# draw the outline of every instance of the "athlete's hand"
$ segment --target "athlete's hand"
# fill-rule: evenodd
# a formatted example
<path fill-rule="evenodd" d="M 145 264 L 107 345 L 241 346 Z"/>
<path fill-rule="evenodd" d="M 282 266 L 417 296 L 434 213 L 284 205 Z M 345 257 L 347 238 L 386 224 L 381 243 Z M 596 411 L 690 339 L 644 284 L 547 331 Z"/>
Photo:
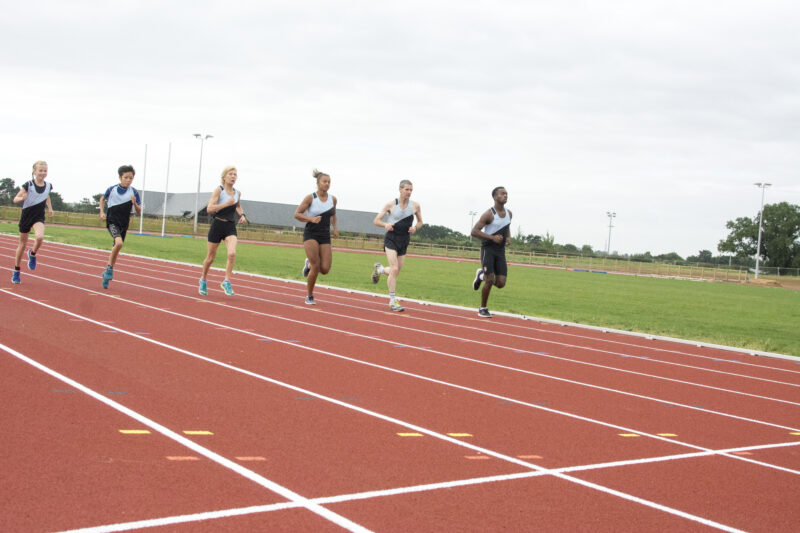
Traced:
<path fill-rule="evenodd" d="M 103 212 L 102 211 L 99 215 L 101 221 L 105 221 L 106 219 L 106 214 Z"/>
<path fill-rule="evenodd" d="M 385 225 L 384 226 L 387 231 L 393 231 L 393 224 L 385 223 Z"/>
<path fill-rule="evenodd" d="M 503 236 L 498 234 L 499 235 L 494 235 L 493 234 L 492 239 L 495 243 L 499 244 L 503 242 L 504 238 Z"/>
<path fill-rule="evenodd" d="M 322 217 L 320 216 L 310 217 L 310 222 L 317 224 L 321 222 Z"/>
<path fill-rule="evenodd" d="M 334 228 L 333 232 L 333 236 L 336 240 L 337 239 L 339 238 L 339 233 L 337 228 Z"/>
<path fill-rule="evenodd" d="M 408 231 L 409 234 L 412 235 L 416 232 L 416 226 L 411 226 Z"/>

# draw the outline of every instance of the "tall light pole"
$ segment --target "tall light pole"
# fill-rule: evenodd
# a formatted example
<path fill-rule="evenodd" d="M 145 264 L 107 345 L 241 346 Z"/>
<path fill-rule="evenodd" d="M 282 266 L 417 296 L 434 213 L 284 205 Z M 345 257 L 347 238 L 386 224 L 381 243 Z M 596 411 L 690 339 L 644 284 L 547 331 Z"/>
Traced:
<path fill-rule="evenodd" d="M 475 211 L 470 210 L 469 213 L 470 217 L 471 215 L 471 220 L 470 233 L 469 237 L 470 243 L 472 240 L 472 236 L 471 231 L 473 226 L 474 228 L 474 216 L 478 213 Z"/>
<path fill-rule="evenodd" d="M 756 259 L 755 278 L 758 279 L 759 273 L 760 248 L 762 232 L 764 198 L 765 194 L 765 189 L 772 185 L 769 183 L 754 183 L 757 187 L 761 188 L 762 192 L 761 202 L 761 206 L 759 214 L 759 226 L 757 246 L 756 255 Z"/>
<path fill-rule="evenodd" d="M 195 235 L 197 232 L 198 209 L 199 201 L 199 195 L 201 184 L 201 179 L 202 161 L 204 140 L 214 137 L 211 135 L 203 135 L 199 133 L 193 134 L 195 138 L 200 139 L 201 143 L 199 164 L 198 173 L 197 191 L 196 193 L 194 213 L 193 232 Z"/>
<path fill-rule="evenodd" d="M 607 216 L 609 217 L 609 229 L 607 245 L 607 256 L 610 255 L 611 230 L 613 226 L 612 221 L 613 223 L 613 218 L 617 216 L 615 212 L 607 212 Z"/>

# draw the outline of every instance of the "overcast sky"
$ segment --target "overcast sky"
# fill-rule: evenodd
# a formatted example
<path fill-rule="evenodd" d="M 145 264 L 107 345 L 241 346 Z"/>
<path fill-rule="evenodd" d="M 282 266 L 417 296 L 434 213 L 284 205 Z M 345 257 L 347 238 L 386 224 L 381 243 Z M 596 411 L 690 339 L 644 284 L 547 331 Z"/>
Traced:
<path fill-rule="evenodd" d="M 800 201 L 800 3 L 794 1 L 467 1 L 139 1 L 27 2 L 0 0 L 0 178 L 27 179 L 35 159 L 49 162 L 49 179 L 67 201 L 78 201 L 116 183 L 116 167 L 127 162 L 137 167 L 135 187 L 163 191 L 171 142 L 169 191 L 196 191 L 200 146 L 193 133 L 214 135 L 204 144 L 201 205 L 205 203 L 225 164 L 237 165 L 243 198 L 295 204 L 316 187 L 310 171 L 315 167 L 329 173 L 340 208 L 375 211 L 396 195 L 398 181 L 411 178 L 424 221 L 469 233 L 472 210 L 480 212 L 491 206 L 491 188 L 502 184 L 508 189 L 513 233 L 554 235 L 557 242 L 606 250 L 609 211 L 616 212 L 610 247 L 622 253 L 678 253 L 685 257 L 706 248 L 715 253 L 728 219 L 758 214 L 762 194 L 753 182 L 770 181 L 765 203 Z"/>

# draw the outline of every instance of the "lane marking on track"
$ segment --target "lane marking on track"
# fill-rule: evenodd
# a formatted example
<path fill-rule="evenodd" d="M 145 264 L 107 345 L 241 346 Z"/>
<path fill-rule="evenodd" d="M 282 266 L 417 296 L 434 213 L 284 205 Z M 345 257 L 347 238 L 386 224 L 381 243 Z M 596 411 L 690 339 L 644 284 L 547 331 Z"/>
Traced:
<path fill-rule="evenodd" d="M 139 435 L 150 434 L 152 433 L 148 430 L 143 430 L 139 429 L 129 430 L 121 429 L 120 428 L 119 433 L 127 435 Z"/>
<path fill-rule="evenodd" d="M 800 436 L 800 432 L 790 432 L 791 435 Z"/>
<path fill-rule="evenodd" d="M 469 433 L 448 433 L 446 434 L 452 437 L 472 437 L 473 435 Z"/>
<path fill-rule="evenodd" d="M 633 438 L 642 436 L 640 434 L 632 433 L 620 433 L 619 436 L 629 438 Z"/>
<path fill-rule="evenodd" d="M 657 435 L 664 437 L 676 437 L 679 435 L 672 433 L 658 433 Z"/>
<path fill-rule="evenodd" d="M 711 410 L 700 406 L 691 406 L 675 402 L 670 402 L 642 395 L 557 377 L 549 375 L 497 364 L 435 350 L 424 350 L 430 353 L 472 362 L 480 364 L 541 377 L 557 381 L 575 384 L 582 386 L 662 403 L 668 403 L 675 406 L 697 410 L 708 413 L 773 426 L 792 429 L 787 427 Z M 794 405 L 800 407 L 800 403 L 727 389 L 691 382 L 658 376 L 640 372 L 636 372 L 598 364 L 585 362 L 549 355 L 544 356 L 555 359 L 638 375 L 712 390 L 716 390 L 728 393 Z M 306 325 L 306 322 L 234 306 L 219 302 L 213 302 L 215 305 L 290 322 Z M 151 287 L 130 284 L 137 287 L 185 298 L 192 298 L 185 295 Z M 360 321 L 379 324 L 383 323 L 357 317 L 348 317 L 336 313 L 326 312 L 328 314 Z M 85 291 L 91 290 L 47 278 L 36 276 L 47 281 L 68 286 Z M 379 342 L 393 344 L 391 341 L 368 335 L 358 334 L 357 336 Z M 476 343 L 501 348 L 507 347 L 460 338 L 455 338 L 464 342 Z M 143 307 L 147 307 L 161 311 L 170 312 L 168 308 L 158 308 L 127 300 L 130 302 Z M 282 305 L 286 304 L 272 300 L 266 300 L 244 295 L 243 298 L 265 301 Z M 318 324 L 316 327 L 342 333 L 342 330 Z M 91 275 L 59 267 L 52 267 L 81 275 L 91 277 Z M 420 330 L 416 331 L 449 338 L 454 338 L 448 335 Z M 171 313 L 176 315 L 199 320 L 179 313 Z M 773 380 L 763 380 L 778 383 L 785 383 Z M 159 280 L 164 282 L 175 283 L 170 280 Z M 228 327 L 228 329 L 240 331 L 235 328 Z M 799 386 L 799 384 L 788 384 L 786 385 Z M 719 372 L 726 374 L 731 373 Z"/>
<path fill-rule="evenodd" d="M 546 352 L 530 352 L 544 355 L 544 356 L 577 364 L 580 364 L 604 368 L 616 371 L 646 376 L 651 378 L 678 382 L 700 387 L 716 388 L 700 384 L 667 378 L 650 374 L 603 365 L 561 357 L 553 355 L 547 355 Z M 758 380 L 787 385 L 789 386 L 800 387 L 800 384 L 796 384 L 741 374 L 732 373 L 715 369 L 700 367 L 667 361 L 653 360 L 659 363 L 685 367 L 703 371 L 732 375 L 750 379 Z M 529 340 L 535 340 L 558 345 L 602 353 L 607 353 L 613 355 L 620 355 L 619 353 L 606 350 L 601 350 L 587 346 L 567 344 L 540 338 L 517 335 L 507 333 L 506 335 L 513 337 L 518 337 Z M 504 349 L 511 349 L 507 346 L 502 346 L 489 343 L 466 339 L 459 337 L 454 337 L 434 332 L 423 330 L 415 330 L 433 335 L 454 338 L 467 342 L 476 343 Z M 373 323 L 378 324 L 383 324 L 383 323 L 362 318 L 344 315 L 340 313 L 321 311 L 325 314 Z M 263 299 L 245 295 L 239 295 L 245 298 L 255 299 L 272 303 L 279 305 L 293 305 L 283 302 Z M 183 283 L 149 276 L 150 278 L 170 283 L 178 283 L 185 286 L 190 286 L 194 287 L 194 284 Z M 413 317 L 417 320 L 438 324 L 442 324 L 441 322 L 428 319 L 424 319 L 419 317 Z M 196 267 L 196 265 L 165 260 L 168 263 L 173 263 L 186 266 Z M 718 389 L 737 394 L 745 394 L 745 395 L 758 397 L 760 396 L 723 389 Z M 463 328 L 474 329 L 478 329 L 456 324 L 446 323 L 446 325 Z M 64 262 L 75 263 L 82 265 L 86 264 L 64 258 L 60 260 Z M 702 357 L 707 359 L 710 357 L 691 354 L 687 354 L 683 352 L 674 352 L 681 354 Z M 569 335 L 581 338 L 596 339 L 592 337 L 570 334 Z M 267 289 L 255 288 L 254 290 L 265 292 L 276 292 Z M 341 305 L 349 307 L 355 307 L 359 309 L 364 309 L 359 307 L 348 304 L 343 304 L 335 303 Z M 790 372 L 794 371 L 769 367 L 770 369 Z M 236 308 L 235 307 L 226 305 L 219 302 L 212 302 L 223 306 Z M 784 401 L 779 399 L 763 397 L 773 401 Z M 86 276 L 93 277 L 93 274 L 77 273 Z M 630 346 L 642 348 L 642 345 L 630 344 Z M 52 266 L 54 268 L 71 271 L 62 267 Z M 70 246 L 85 250 L 87 248 L 72 246 Z M 160 290 L 149 287 L 144 287 L 153 290 Z M 277 318 L 290 320 L 283 317 L 274 317 Z M 741 364 L 748 364 L 752 366 L 759 366 L 746 363 Z M 617 343 L 619 344 L 628 345 L 627 343 Z M 251 275 L 249 277 L 261 277 Z M 637 358 L 637 356 L 627 356 L 630 357 Z M 281 281 L 288 282 L 288 280 L 279 280 Z M 189 297 L 185 295 L 180 295 L 183 297 Z M 663 351 L 671 352 L 668 349 Z M 146 267 L 136 267 L 144 269 Z M 434 351 L 430 350 L 434 353 L 440 353 Z M 266 277 L 268 280 L 273 278 Z M 566 323 L 560 324 L 566 326 Z M 148 274 L 151 272 L 148 269 Z M 152 262 L 151 258 L 149 261 Z"/>
<path fill-rule="evenodd" d="M 200 461 L 200 458 L 195 456 L 166 456 L 166 459 L 170 461 Z"/>
<path fill-rule="evenodd" d="M 566 481 L 670 514 L 727 531 L 739 531 L 726 525 L 623 492 L 562 473 L 554 472 L 533 463 L 461 441 L 405 421 L 343 402 L 240 368 L 173 346 L 148 338 L 134 335 L 130 332 L 114 327 L 120 332 L 142 340 L 189 356 L 216 365 L 293 390 L 317 397 L 324 400 L 385 421 L 408 428 L 463 447 L 540 472 L 549 472 L 554 476 Z M 360 526 L 319 506 L 315 507 L 306 499 L 248 470 L 246 478 L 262 480 L 275 488 L 271 489 L 276 492 L 280 490 L 293 496 L 287 499 L 298 499 L 303 501 L 308 509 L 333 521 L 337 519 L 344 521 L 356 528 L 363 530 Z M 211 458 L 232 469 L 239 468 L 239 465 L 204 448 L 198 447 L 195 451 Z M 158 431 L 164 434 L 174 434 L 172 438 L 182 439 L 188 447 L 197 446 L 192 442 L 145 418 L 149 422 L 144 425 L 156 427 Z M 23 358 L 38 368 L 46 369 L 46 367 L 0 344 L 0 347 L 18 357 Z M 25 299 L 31 302 L 71 316 L 79 317 L 80 315 L 26 298 Z M 420 376 L 423 379 L 466 390 L 475 390 Z M 99 395 L 101 401 L 113 403 L 131 413 L 138 414 Z M 683 445 L 702 450 L 710 451 L 697 446 L 682 443 Z M 98 321 L 85 317 L 87 322 L 99 324 Z M 777 466 L 759 463 L 772 468 L 787 470 Z M 70 379 L 58 374 L 60 380 Z M 485 395 L 499 397 L 485 392 L 480 393 Z M 341 358 L 350 359 L 337 354 L 331 354 Z M 140 303 L 140 306 L 157 309 Z M 728 457 L 739 458 L 734 455 L 724 455 Z M 322 353 L 329 353 L 320 350 L 312 349 Z M 88 389 L 80 385 L 81 390 Z M 536 408 L 547 410 L 543 406 Z M 333 515 L 336 519 L 329 517 L 328 514 Z M 46 370 L 56 375 L 55 371 Z M 584 418 L 574 415 L 569 415 L 578 418 Z M 210 321 L 201 321 L 212 324 Z"/>
<path fill-rule="evenodd" d="M 266 461 L 266 458 L 262 456 L 238 456 L 234 458 L 239 461 L 246 462 L 257 462 Z"/>
<path fill-rule="evenodd" d="M 399 374 L 492 398 L 511 401 L 520 405 L 531 407 L 551 413 L 631 433 L 635 432 L 650 438 L 697 450 L 708 450 L 708 448 L 643 432 L 639 432 L 622 426 L 542 406 L 536 405 L 484 391 L 376 364 L 315 348 L 301 345 L 299 348 Z M 87 322 L 102 326 L 107 326 L 138 339 L 217 365 L 263 380 L 272 382 L 297 391 L 304 391 L 327 401 L 359 410 L 360 408 L 284 383 L 180 348 L 145 337 L 137 336 L 126 330 L 105 324 L 87 317 L 83 317 Z M 123 300 L 139 307 L 159 311 L 212 326 L 221 326 L 218 323 L 163 309 L 143 303 Z M 733 455 L 728 457 L 791 473 L 800 474 L 798 471 L 767 463 Z M 21 296 L 22 299 L 69 316 L 80 317 L 80 315 Z M 796 429 L 728 414 L 720 413 L 724 416 L 792 430 Z M 47 278 L 40 278 L 57 284 L 75 288 L 83 291 L 87 289 Z M 229 330 L 260 337 L 257 333 L 249 333 L 234 327 L 229 327 Z M 373 413 L 373 416 L 383 417 L 383 415 L 363 409 L 365 413 Z M 443 435 L 436 434 L 438 438 L 451 439 Z M 278 342 L 293 346 L 279 339 L 274 339 Z M 399 423 L 408 427 L 407 423 Z"/>
<path fill-rule="evenodd" d="M 321 505 L 343 503 L 385 497 L 479 485 L 506 481 L 530 479 L 547 475 L 551 470 L 546 470 L 473 478 L 380 490 L 316 498 L 312 501 Z M 271 512 L 300 507 L 296 503 L 282 503 L 214 511 L 209 512 L 159 518 L 70 531 L 65 533 L 95 533 L 127 530 L 202 521 Z M 565 473 L 589 471 L 640 464 L 645 464 L 704 457 L 737 451 L 737 449 L 715 450 L 710 453 L 694 453 L 635 460 L 558 468 L 551 471 Z M 753 447 L 749 449 L 766 449 L 800 445 L 800 443 L 780 443 Z"/>
<path fill-rule="evenodd" d="M 482 455 L 476 455 L 472 456 L 468 455 L 469 456 L 464 456 L 466 459 L 471 460 L 487 460 L 492 459 L 488 456 Z"/>
<path fill-rule="evenodd" d="M 423 437 L 423 434 L 414 432 L 398 432 L 397 435 L 401 437 Z"/>
<path fill-rule="evenodd" d="M 111 400 L 76 381 L 0 343 L 0 348 L 13 356 L 47 374 L 75 388 L 106 405 L 130 417 L 164 436 L 252 481 L 269 490 L 276 493 L 293 502 L 347 530 L 362 533 L 369 533 L 367 529 L 336 513 L 331 511 L 288 489 L 252 471 L 245 468 L 233 461 L 197 444 L 183 436 L 123 405 Z"/>
<path fill-rule="evenodd" d="M 183 433 L 187 435 L 213 435 L 214 433 L 210 431 L 206 430 L 184 430 Z"/>
<path fill-rule="evenodd" d="M 516 457 L 523 459 L 542 459 L 543 457 L 544 456 L 536 455 L 519 455 Z"/>

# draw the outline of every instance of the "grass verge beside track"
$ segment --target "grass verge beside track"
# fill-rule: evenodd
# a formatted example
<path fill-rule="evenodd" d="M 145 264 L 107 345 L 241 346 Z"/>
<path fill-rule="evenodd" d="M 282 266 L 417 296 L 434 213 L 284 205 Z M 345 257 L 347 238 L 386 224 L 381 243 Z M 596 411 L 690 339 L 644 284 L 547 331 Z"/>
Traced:
<path fill-rule="evenodd" d="M 624 330 L 648 333 L 800 356 L 800 291 L 716 282 L 701 282 L 511 266 L 507 286 L 501 290 L 492 290 L 489 309 Z M 470 288 L 478 262 L 457 261 L 409 257 L 398 281 L 398 296 L 477 308 L 480 296 Z M 236 270 L 298 280 L 305 253 L 302 248 L 240 243 L 237 249 Z M 145 236 L 129 234 L 122 252 L 198 264 L 205 258 L 206 242 L 204 238 Z M 376 287 L 370 281 L 371 266 L 376 261 L 386 262 L 382 254 L 350 253 L 335 250 L 331 274 L 318 277 L 318 283 L 375 292 L 386 292 L 385 277 Z M 111 239 L 105 230 L 46 226 L 46 240 L 111 250 Z M 0 223 L 0 232 L 17 235 L 16 223 Z M 225 254 L 224 245 L 219 249 L 215 266 L 224 268 Z M 47 248 L 45 244 L 39 261 L 46 262 Z M 104 265 L 98 264 L 98 276 Z"/>

